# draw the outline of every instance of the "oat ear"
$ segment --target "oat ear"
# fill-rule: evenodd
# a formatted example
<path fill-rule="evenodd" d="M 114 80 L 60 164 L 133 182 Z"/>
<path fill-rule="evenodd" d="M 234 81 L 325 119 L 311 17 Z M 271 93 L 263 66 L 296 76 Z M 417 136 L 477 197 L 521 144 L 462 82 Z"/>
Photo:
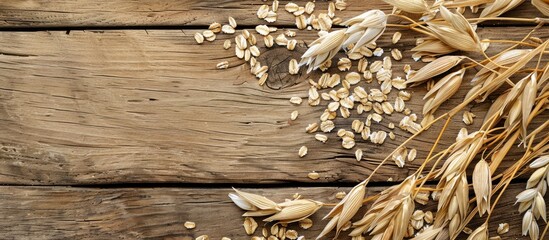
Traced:
<path fill-rule="evenodd" d="M 273 201 L 266 198 L 266 197 L 255 194 L 245 192 L 237 190 L 238 189 L 233 188 L 234 191 L 241 197 L 256 207 L 263 210 L 270 210 L 274 209 L 276 210 L 280 210 L 280 207 Z"/>

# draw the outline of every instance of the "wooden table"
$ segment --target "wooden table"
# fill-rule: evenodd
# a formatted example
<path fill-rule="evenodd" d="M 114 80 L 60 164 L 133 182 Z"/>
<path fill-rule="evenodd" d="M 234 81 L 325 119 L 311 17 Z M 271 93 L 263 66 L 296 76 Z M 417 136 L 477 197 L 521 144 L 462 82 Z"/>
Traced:
<path fill-rule="evenodd" d="M 333 132 L 326 145 L 314 140 L 313 135 L 304 133 L 304 128 L 322 113 L 323 107 L 294 106 L 287 100 L 293 96 L 307 97 L 306 74 L 289 77 L 280 72 L 283 82 L 273 80 L 263 87 L 258 86 L 245 62 L 236 58 L 233 50 L 222 50 L 223 39 L 232 39 L 235 35 L 218 35 L 218 41 L 197 45 L 192 35 L 206 29 L 211 22 L 227 23 L 227 17 L 233 16 L 242 30 L 265 24 L 254 15 L 262 2 L 249 0 L 78 0 L 2 0 L 0 4 L 0 206 L 0 239 L 135 239 L 146 238 L 169 239 L 192 239 L 206 233 L 214 240 L 226 236 L 235 239 L 246 239 L 242 224 L 241 212 L 226 196 L 234 187 L 265 195 L 279 202 L 297 192 L 305 197 L 334 203 L 336 191 L 345 191 L 367 176 L 383 158 L 410 134 L 395 129 L 396 139 L 380 146 L 359 140 L 357 147 L 364 149 L 364 160 L 356 162 L 353 150 L 342 149 Z M 507 239 L 520 238 L 520 218 L 513 197 L 526 186 L 523 178 L 511 185 L 493 217 L 491 229 L 494 233 L 498 223 L 507 222 L 512 226 Z M 478 27 L 481 38 L 521 39 L 534 26 L 505 22 L 490 22 Z M 383 167 L 368 189 L 370 193 L 379 191 L 404 178 L 421 164 L 420 159 L 401 168 L 391 163 Z M 380 1 L 349 0 L 350 6 L 336 15 L 345 19 L 372 8 L 390 11 L 390 7 Z M 397 68 L 409 63 L 416 69 L 423 65 L 411 60 L 409 50 L 419 35 L 405 31 L 397 47 L 404 51 L 404 60 L 395 64 Z M 418 158 L 425 157 L 435 134 L 424 134 L 410 146 L 418 149 Z M 274 48 L 264 53 L 264 59 L 282 54 L 298 58 L 306 48 L 302 41 L 293 54 L 281 48 Z M 407 106 L 417 113 L 421 112 L 424 87 L 412 88 L 414 96 Z M 441 143 L 441 147 L 451 144 L 458 130 L 465 126 L 457 116 Z M 528 1 L 505 16 L 524 16 L 541 15 Z M 294 29 L 294 18 L 281 8 L 278 22 L 269 25 L 285 29 Z M 320 219 L 329 209 L 322 209 L 314 218 L 314 228 L 300 232 L 312 240 L 324 224 Z M 470 107 L 477 117 L 470 129 L 478 129 L 488 105 L 478 104 Z M 312 31 L 298 31 L 297 38 L 309 44 L 317 36 Z M 390 50 L 389 40 L 394 30 L 388 30 L 377 44 Z M 448 110 L 465 95 L 464 89 L 439 111 Z M 518 147 L 502 165 L 509 166 L 522 154 Z M 309 154 L 302 159 L 296 154 L 301 145 L 309 146 Z M 215 64 L 228 59 L 231 68 L 216 71 Z M 185 221 L 196 221 L 197 228 L 189 231 L 182 226 Z M 545 26 L 534 35 L 547 40 L 549 32 Z M 299 110 L 301 116 L 295 121 L 288 120 L 292 110 Z M 311 170 L 320 173 L 320 179 L 312 180 L 306 177 Z M 348 126 L 358 115 L 346 120 L 336 120 L 340 126 Z M 490 47 L 488 54 L 495 54 L 507 45 Z M 327 2 L 317 0 L 317 9 L 327 9 Z M 402 116 L 395 114 L 388 119 L 396 124 Z M 477 226 L 481 220 L 475 219 L 470 227 Z M 431 128 L 434 133 L 441 128 L 440 124 Z"/>

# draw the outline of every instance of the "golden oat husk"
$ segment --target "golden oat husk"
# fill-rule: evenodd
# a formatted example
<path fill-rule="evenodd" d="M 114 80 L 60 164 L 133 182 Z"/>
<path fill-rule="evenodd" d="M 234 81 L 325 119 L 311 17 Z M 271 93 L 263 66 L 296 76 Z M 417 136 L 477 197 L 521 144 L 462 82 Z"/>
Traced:
<path fill-rule="evenodd" d="M 323 203 L 307 199 L 300 199 L 296 200 L 290 201 L 278 204 L 282 209 L 281 211 L 263 220 L 263 221 L 268 222 L 277 221 L 285 223 L 289 223 L 301 221 L 301 220 L 305 219 L 316 212 L 323 206 Z"/>
<path fill-rule="evenodd" d="M 465 72 L 464 70 L 460 70 L 449 74 L 437 82 L 433 88 L 425 95 L 424 99 L 428 99 L 423 108 L 423 114 L 431 113 L 435 111 L 440 105 L 451 97 L 456 93 L 460 86 Z"/>
<path fill-rule="evenodd" d="M 518 6 L 524 2 L 524 0 L 495 0 L 494 2 L 486 4 L 485 8 L 483 10 L 480 15 L 481 18 L 486 17 L 496 17 L 501 15 L 509 11 Z"/>
<path fill-rule="evenodd" d="M 483 52 L 480 40 L 473 26 L 469 23 L 465 17 L 458 12 L 452 13 L 446 8 L 444 6 L 440 6 L 440 12 L 445 21 L 446 22 L 427 22 L 429 28 L 436 37 L 453 48 L 469 52 Z"/>
<path fill-rule="evenodd" d="M 538 10 L 544 14 L 544 15 L 549 17 L 549 2 L 546 0 L 531 0 L 532 5 L 534 5 Z"/>
<path fill-rule="evenodd" d="M 462 56 L 445 56 L 440 58 L 439 58 L 432 62 L 424 66 L 416 72 L 412 73 L 406 82 L 406 84 L 411 84 L 413 85 L 421 83 L 431 78 L 439 75 L 445 72 L 458 65 L 466 57 Z"/>
<path fill-rule="evenodd" d="M 235 203 L 239 206 L 242 206 L 234 200 L 236 199 L 241 200 L 242 200 L 246 202 L 259 209 L 266 210 L 280 210 L 280 208 L 276 203 L 271 200 L 270 200 L 265 197 L 255 194 L 244 192 L 233 188 L 233 189 L 236 193 L 240 199 L 231 197 Z M 254 209 L 250 209 L 242 208 L 245 210 L 252 210 Z"/>
<path fill-rule="evenodd" d="M 477 202 L 477 206 L 479 210 L 479 215 L 482 217 L 483 214 L 487 212 L 490 213 L 490 198 L 492 190 L 492 181 L 489 164 L 482 158 L 476 165 L 474 169 L 472 178 L 473 180 L 473 187 L 475 194 Z"/>

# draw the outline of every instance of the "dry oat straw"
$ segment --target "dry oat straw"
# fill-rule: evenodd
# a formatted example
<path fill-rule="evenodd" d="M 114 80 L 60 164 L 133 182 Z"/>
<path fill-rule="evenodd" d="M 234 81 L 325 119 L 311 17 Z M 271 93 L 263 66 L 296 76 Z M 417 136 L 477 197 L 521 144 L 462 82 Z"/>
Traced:
<path fill-rule="evenodd" d="M 395 141 L 397 146 L 366 178 L 347 193 L 334 193 L 339 202 L 330 204 L 310 199 L 302 199 L 298 193 L 291 199 L 278 203 L 259 195 L 237 190 L 229 195 L 232 201 L 244 211 L 244 231 L 254 239 L 304 239 L 295 226 L 307 229 L 318 223 L 325 227 L 315 235 L 320 238 L 348 235 L 353 239 L 413 239 L 418 240 L 466 238 L 471 239 L 505 239 L 505 234 L 514 227 L 530 239 L 546 239 L 547 219 L 545 196 L 549 181 L 549 124 L 546 111 L 549 107 L 549 41 L 532 36 L 548 22 L 549 4 L 546 0 L 521 1 L 505 0 L 440 1 L 410 0 L 385 0 L 392 12 L 364 8 L 364 13 L 349 19 L 340 19 L 336 14 L 349 6 L 344 0 L 329 1 L 326 9 L 320 9 L 320 3 L 312 1 L 306 3 L 280 2 L 276 0 L 259 6 L 256 16 L 265 23 L 256 26 L 253 31 L 237 30 L 237 21 L 231 16 L 226 23 L 212 23 L 207 31 L 195 33 L 194 38 L 199 45 L 216 40 L 217 33 L 235 37 L 224 41 L 223 49 L 234 47 L 236 57 L 249 63 L 250 72 L 258 79 L 259 86 L 265 84 L 269 76 L 269 67 L 256 59 L 269 48 L 280 47 L 290 51 L 307 46 L 300 60 L 288 57 L 288 74 L 300 76 L 314 71 L 325 72 L 331 67 L 341 73 L 321 73 L 319 78 L 306 80 L 310 86 L 304 96 L 293 96 L 288 103 L 296 108 L 289 118 L 299 122 L 297 108 L 305 99 L 308 106 L 324 109 L 317 121 L 306 123 L 304 135 L 311 134 L 311 140 L 319 144 L 337 140 L 358 161 L 366 161 L 368 153 L 361 146 Z M 529 178 L 524 190 L 516 196 L 517 210 L 523 215 L 522 226 L 511 226 L 506 223 L 491 223 L 492 213 L 512 180 L 525 173 Z M 481 39 L 477 33 L 478 25 L 488 21 L 511 21 L 538 24 L 532 31 L 521 39 Z M 393 162 L 395 167 L 406 167 L 406 162 L 419 161 L 420 166 L 404 180 L 379 193 L 369 194 L 366 186 L 381 166 Z M 435 124 L 442 125 L 442 130 L 435 132 L 437 140 L 423 149 L 408 148 L 409 144 Z M 462 121 L 463 127 L 451 145 L 444 148 L 437 146 L 442 137 L 451 137 L 445 131 L 453 118 Z M 514 18 L 500 16 L 522 4 L 539 9 L 539 15 Z M 281 31 L 269 25 L 282 15 L 294 17 L 296 30 Z M 400 69 L 393 66 L 393 61 L 413 60 L 427 63 L 417 70 L 406 64 Z M 470 89 L 457 106 L 446 106 L 446 102 L 463 88 Z M 309 217 L 323 207 L 331 207 L 323 222 L 313 223 Z M 414 113 L 406 104 L 412 98 L 424 99 L 422 113 Z M 318 31 L 319 38 L 312 42 L 298 40 L 302 31 Z M 512 149 L 523 153 L 509 167 L 501 164 Z M 376 42 L 389 28 L 396 31 L 388 37 L 393 46 L 378 46 Z M 488 112 L 477 116 L 470 111 L 472 103 L 490 105 Z M 400 44 L 411 39 L 412 35 L 421 35 L 413 49 L 402 49 Z M 303 175 L 313 181 L 319 181 L 320 174 L 311 169 Z M 427 87 L 427 94 L 413 96 L 413 88 Z M 308 147 L 296 149 L 299 157 L 308 158 Z M 429 202 L 435 202 L 436 211 L 426 211 L 421 208 Z M 257 234 L 258 223 L 253 218 L 260 218 L 268 224 Z M 485 222 L 479 226 L 467 226 L 475 216 Z M 488 49 L 502 44 L 495 55 L 489 55 Z M 228 60 L 215 66 L 220 69 L 228 68 Z M 397 115 L 401 121 L 392 123 L 387 119 Z M 437 185 L 432 187 L 423 186 L 428 181 Z M 362 209 L 364 216 L 354 216 Z M 466 9 L 472 10 L 473 14 L 468 13 L 464 16 Z M 490 237 L 490 232 L 499 234 Z M 206 235 L 196 239 L 207 239 Z M 265 45 L 260 48 L 258 41 Z"/>

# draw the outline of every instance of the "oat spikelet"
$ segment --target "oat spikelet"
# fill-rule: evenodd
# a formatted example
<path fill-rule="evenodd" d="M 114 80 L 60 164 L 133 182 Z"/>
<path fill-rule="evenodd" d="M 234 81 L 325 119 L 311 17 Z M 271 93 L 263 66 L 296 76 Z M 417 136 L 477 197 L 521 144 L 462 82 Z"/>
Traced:
<path fill-rule="evenodd" d="M 525 212 L 522 224 L 522 233 L 524 236 L 529 235 L 531 239 L 539 239 L 539 227 L 536 220 L 540 218 L 547 222 L 546 204 L 544 198 L 547 186 L 547 181 L 549 178 L 549 155 L 542 155 L 533 161 L 529 166 L 531 168 L 536 169 L 530 176 L 526 187 L 527 189 L 523 191 L 516 196 L 516 203 L 519 203 L 519 212 Z"/>
<path fill-rule="evenodd" d="M 270 200 L 265 197 L 255 194 L 244 192 L 233 188 L 236 194 L 231 193 L 229 196 L 233 201 L 238 206 L 245 210 L 254 210 L 258 209 L 265 210 L 280 210 L 280 208 L 274 201 Z"/>
<path fill-rule="evenodd" d="M 350 52 L 356 52 L 360 48 L 366 44 L 376 41 L 381 35 L 385 31 L 387 19 L 387 16 L 382 11 L 378 10 L 370 10 L 341 24 L 348 27 L 345 33 L 349 36 L 344 43 L 342 47 L 346 47 L 350 45 L 350 44 L 354 44 L 354 48 Z"/>
<path fill-rule="evenodd" d="M 476 229 L 471 233 L 467 239 L 468 240 L 487 240 L 489 239 L 488 228 L 486 223 Z"/>
<path fill-rule="evenodd" d="M 413 53 L 412 57 L 414 60 L 418 60 L 425 56 L 430 57 L 434 57 L 451 53 L 458 50 L 450 46 L 436 38 L 427 37 L 422 39 L 422 42 L 412 49 L 410 50 L 415 53 Z"/>
<path fill-rule="evenodd" d="M 483 213 L 490 212 L 490 199 L 492 188 L 492 182 L 491 178 L 490 167 L 488 163 L 482 158 L 476 165 L 474 169 L 472 180 L 473 180 L 473 187 L 475 194 L 477 202 L 477 206 L 479 210 L 479 214 L 482 218 Z"/>
<path fill-rule="evenodd" d="M 436 37 L 448 45 L 456 49 L 466 51 L 479 52 L 483 51 L 480 40 L 473 26 L 469 23 L 465 17 L 458 12 L 452 13 L 442 5 L 439 10 L 443 19 L 444 17 L 445 22 L 427 22 L 429 28 Z"/>
<path fill-rule="evenodd" d="M 466 57 L 462 56 L 445 56 L 441 57 L 426 65 L 416 72 L 412 73 L 408 76 L 408 80 L 405 83 L 409 85 L 418 84 L 430 79 L 431 78 L 439 75 L 446 72 L 457 65 Z"/>
<path fill-rule="evenodd" d="M 522 111 L 522 133 L 525 137 L 527 134 L 527 127 L 529 122 L 528 121 L 530 114 L 535 103 L 536 96 L 537 92 L 537 74 L 532 74 L 530 78 L 523 91 L 522 96 L 521 102 L 522 106 L 521 105 Z"/>
<path fill-rule="evenodd" d="M 364 45 L 374 41 L 383 33 L 386 27 L 387 16 L 381 10 L 370 10 L 341 24 L 349 28 L 331 32 L 322 36 L 310 44 L 308 49 L 303 55 L 300 65 L 309 65 L 308 72 L 316 69 L 335 56 L 335 55 L 339 50 L 348 46 L 354 43 L 354 47 L 350 52 L 354 52 L 359 49 Z"/>
<path fill-rule="evenodd" d="M 297 222 L 302 220 L 308 217 L 313 214 L 320 209 L 323 205 L 323 203 L 316 201 L 305 199 L 300 199 L 294 200 L 278 204 L 282 209 L 281 211 L 265 219 L 266 222 L 279 221 L 284 223 L 288 223 Z"/>
<path fill-rule="evenodd" d="M 332 218 L 321 233 L 317 238 L 318 239 L 325 235 L 331 231 L 335 228 L 338 235 L 342 229 L 350 220 L 356 213 L 362 205 L 363 200 L 366 192 L 366 186 L 367 182 L 364 181 L 354 187 L 350 191 L 323 219 Z"/>
<path fill-rule="evenodd" d="M 314 41 L 309 45 L 309 49 L 303 54 L 301 59 L 300 66 L 305 65 L 305 64 L 309 65 L 307 72 L 309 72 L 318 68 L 325 62 L 331 59 L 340 49 L 343 42 L 346 38 L 345 30 L 341 29 L 327 34 Z"/>
<path fill-rule="evenodd" d="M 423 114 L 433 113 L 441 104 L 447 100 L 456 93 L 460 86 L 464 75 L 466 70 L 459 70 L 449 74 L 437 82 L 429 92 L 425 95 L 424 99 L 427 99 L 423 109 Z"/>

